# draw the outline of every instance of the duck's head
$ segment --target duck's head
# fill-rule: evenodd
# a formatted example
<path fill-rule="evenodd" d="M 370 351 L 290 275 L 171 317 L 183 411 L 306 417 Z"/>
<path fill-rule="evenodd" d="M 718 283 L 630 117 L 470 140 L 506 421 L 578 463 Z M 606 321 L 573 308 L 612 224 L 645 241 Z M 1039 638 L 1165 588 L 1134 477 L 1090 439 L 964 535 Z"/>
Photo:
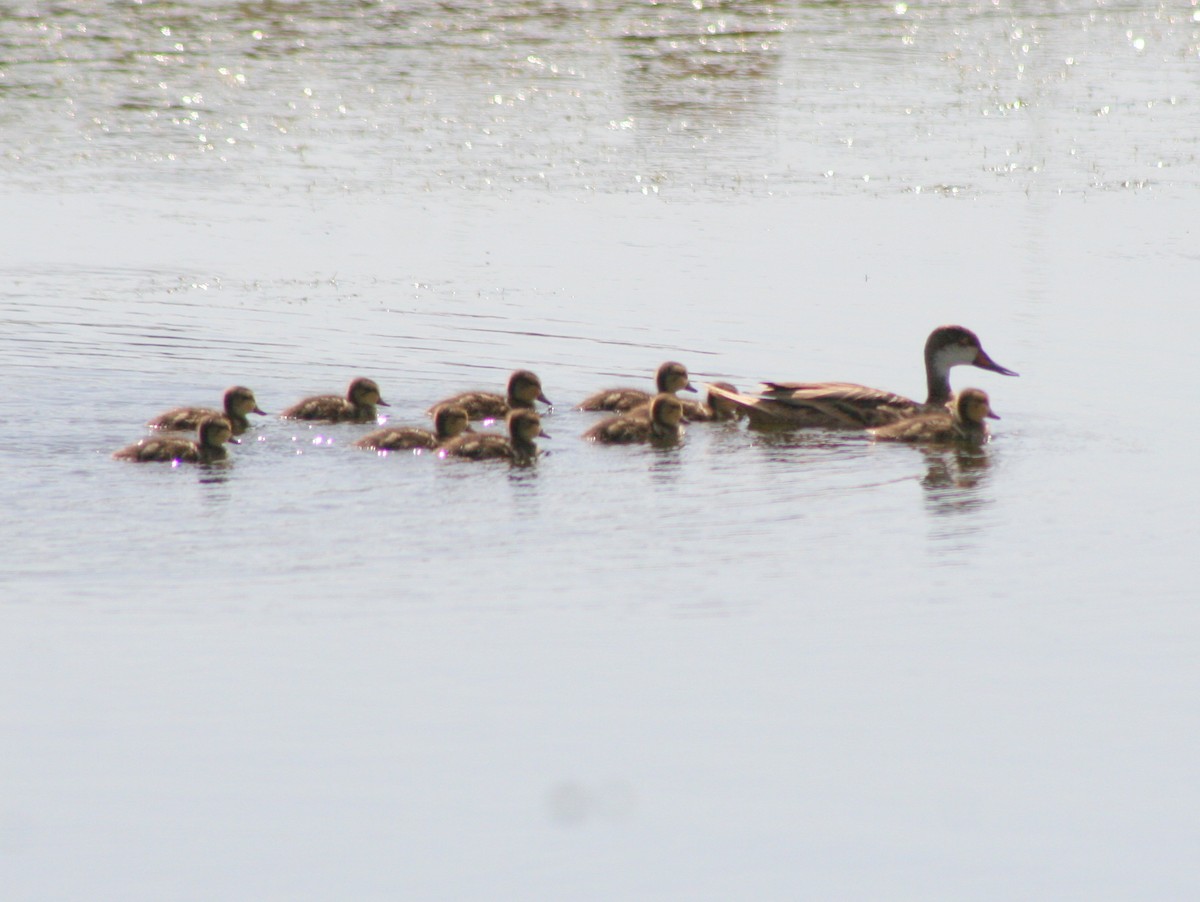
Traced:
<path fill-rule="evenodd" d="M 530 444 L 537 438 L 551 438 L 542 429 L 539 415 L 534 411 L 526 409 L 519 409 L 508 413 L 507 424 L 510 436 L 513 442 L 519 444 Z"/>
<path fill-rule="evenodd" d="M 939 326 L 930 334 L 925 347 L 925 354 L 927 365 L 934 373 L 945 374 L 951 368 L 958 365 L 968 365 L 1010 376 L 1020 375 L 994 362 L 984 350 L 976 334 L 967 328 L 956 325 Z"/>
<path fill-rule="evenodd" d="M 991 410 L 989 396 L 982 390 L 975 388 L 967 388 L 960 391 L 953 401 L 952 408 L 955 417 L 962 422 L 975 426 L 982 426 L 985 419 L 1001 419 L 998 415 Z"/>
<path fill-rule="evenodd" d="M 529 370 L 516 370 L 510 376 L 507 390 L 509 398 L 518 402 L 524 406 L 532 406 L 535 400 L 550 405 L 551 401 L 544 395 L 541 382 L 538 376 Z"/>
<path fill-rule="evenodd" d="M 449 404 L 438 406 L 434 414 L 434 421 L 435 431 L 439 439 L 444 440 L 452 438 L 470 430 L 468 412 L 461 406 Z"/>
<path fill-rule="evenodd" d="M 226 390 L 224 397 L 225 410 L 243 418 L 250 413 L 265 415 L 265 412 L 258 407 L 256 399 L 253 393 L 249 388 L 242 386 L 234 386 Z"/>
<path fill-rule="evenodd" d="M 684 410 L 682 402 L 672 393 L 665 392 L 657 395 L 652 401 L 650 407 L 650 416 L 653 423 L 668 429 L 676 429 L 683 420 Z"/>
<path fill-rule="evenodd" d="M 727 398 L 710 390 L 706 397 L 706 402 L 715 415 L 723 419 L 739 419 L 746 414 L 743 409 Z M 733 384 L 726 382 L 714 382 L 710 386 L 735 394 L 739 391 Z"/>
<path fill-rule="evenodd" d="M 667 361 L 660 365 L 656 373 L 656 383 L 659 393 L 673 393 L 683 390 L 697 392 L 696 388 L 691 385 L 688 370 L 683 364 L 675 361 Z"/>
<path fill-rule="evenodd" d="M 359 377 L 352 381 L 347 392 L 347 398 L 351 403 L 356 405 L 389 406 L 381 397 L 380 389 L 375 381 L 364 377 Z"/>
<path fill-rule="evenodd" d="M 212 448 L 219 448 L 227 442 L 238 443 L 233 437 L 233 430 L 230 422 L 225 416 L 210 416 L 201 420 L 197 428 L 197 442 L 200 446 Z"/>

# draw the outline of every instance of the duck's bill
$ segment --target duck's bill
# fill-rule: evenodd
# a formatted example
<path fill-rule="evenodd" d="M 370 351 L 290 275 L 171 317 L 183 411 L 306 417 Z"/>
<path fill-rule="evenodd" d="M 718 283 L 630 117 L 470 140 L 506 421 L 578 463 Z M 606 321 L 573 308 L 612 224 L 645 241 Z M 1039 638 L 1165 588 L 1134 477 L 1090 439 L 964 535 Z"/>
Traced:
<path fill-rule="evenodd" d="M 547 433 L 544 430 L 539 432 L 539 438 L 551 439 L 553 437 Z"/>
<path fill-rule="evenodd" d="M 242 442 L 242 440 L 238 438 L 230 437 L 227 441 L 232 444 L 240 445 Z"/>
<path fill-rule="evenodd" d="M 980 349 L 972 364 L 976 367 L 1008 376 L 1018 376 L 1018 373 L 1002 366 L 993 361 L 983 349 Z"/>
<path fill-rule="evenodd" d="M 986 416 L 992 419 L 999 420 L 1002 418 L 993 411 L 989 410 Z"/>
<path fill-rule="evenodd" d="M 266 412 L 262 410 L 256 406 L 251 412 L 255 414 L 262 415 L 266 415 Z"/>
<path fill-rule="evenodd" d="M 695 393 L 699 390 L 689 382 L 689 383 L 684 386 L 683 390 Z"/>
<path fill-rule="evenodd" d="M 553 403 L 543 394 L 545 393 L 541 393 L 537 396 L 537 400 L 547 405 L 553 406 Z"/>
<path fill-rule="evenodd" d="M 381 406 L 388 407 L 392 405 L 382 399 L 379 399 L 376 403 L 377 406 Z"/>

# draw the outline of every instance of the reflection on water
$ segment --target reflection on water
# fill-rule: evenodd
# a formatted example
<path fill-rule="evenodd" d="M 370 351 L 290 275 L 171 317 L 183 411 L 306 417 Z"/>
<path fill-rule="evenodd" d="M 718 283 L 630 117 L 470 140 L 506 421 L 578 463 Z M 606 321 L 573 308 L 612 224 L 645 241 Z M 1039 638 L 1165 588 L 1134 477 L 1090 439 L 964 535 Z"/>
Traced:
<path fill-rule="evenodd" d="M 979 515 L 994 504 L 988 448 L 983 447 L 920 448 L 927 470 L 921 481 L 927 511 L 934 521 L 934 536 L 938 539 L 949 539 L 956 550 L 963 549 L 965 538 L 982 530 L 984 522 Z"/>
<path fill-rule="evenodd" d="M 457 868 L 464 836 L 494 838 L 495 874 L 540 873 L 545 883 L 515 897 L 561 897 L 563 872 L 512 864 L 547 859 L 526 815 L 558 825 L 646 819 L 555 858 L 596 855 L 574 871 L 599 898 L 622 898 L 640 880 L 693 874 L 696 888 L 661 897 L 784 897 L 772 837 L 808 830 L 811 863 L 844 864 L 847 849 L 873 848 L 904 871 L 860 867 L 879 882 L 850 896 L 929 896 L 903 880 L 947 865 L 966 875 L 997 848 L 1024 851 L 1030 810 L 1151 855 L 1107 855 L 1139 887 L 1168 860 L 1184 862 L 1196 804 L 1142 806 L 1173 843 L 1122 843 L 1121 806 L 1062 785 L 1060 765 L 1102 751 L 1085 782 L 1156 772 L 1177 798 L 1191 767 L 1146 768 L 1148 735 L 1170 756 L 1191 701 L 1164 703 L 1161 688 L 1193 685 L 1190 560 L 1195 507 L 1185 495 L 1187 435 L 1137 435 L 1137 458 L 1109 430 L 1145 421 L 1146 390 L 1127 374 L 1186 370 L 1187 353 L 1163 354 L 1162 323 L 1190 335 L 1200 134 L 1194 127 L 1198 35 L 1189 4 L 752 2 L 748 0 L 307 0 L 250 4 L 241 0 L 18 0 L 0 5 L 0 201 L 5 202 L 0 317 L 5 424 L 0 433 L 0 608 L 21 709 L 1 725 L 14 822 L 40 825 L 16 867 L 34 898 L 138 897 L 148 856 L 164 884 L 202 876 L 196 895 L 301 897 L 318 884 L 381 897 L 390 877 L 413 898 L 495 897 L 490 870 Z M 914 350 L 934 322 L 987 322 L 988 345 L 1029 375 L 997 390 L 1005 443 L 975 453 L 874 446 L 862 436 L 695 423 L 677 448 L 596 448 L 579 439 L 592 420 L 568 405 L 617 377 L 645 385 L 663 358 L 744 386 L 770 373 L 840 371 L 911 395 Z M 514 365 L 535 368 L 560 404 L 535 467 L 360 452 L 350 444 L 370 426 L 306 427 L 266 417 L 219 470 L 122 465 L 108 457 L 162 410 L 248 383 L 269 411 L 366 373 L 379 378 L 395 422 L 420 422 L 427 405 L 457 390 L 501 385 Z M 453 813 L 412 821 L 412 855 L 399 858 L 370 840 L 402 810 Z M 297 837 L 308 837 L 318 881 L 289 892 L 254 875 L 296 873 Z M 675 835 L 669 865 L 616 873 L 612 860 L 643 860 L 646 831 Z M 143 796 L 149 774 L 159 813 L 195 828 L 182 843 L 142 806 L 107 803 Z M 232 821 L 267 841 L 254 861 L 227 861 Z M 973 846 L 940 828 L 969 784 Z M 1190 375 L 1172 372 L 1149 395 L 1176 415 Z M 1098 728 L 1058 731 L 1046 758 L 1044 723 L 1093 711 Z M 728 862 L 729 836 L 758 832 L 762 860 Z M 1091 677 L 1096 637 L 1135 666 Z M 973 643 L 992 623 L 1047 644 Z M 1110 725 L 1141 717 L 1136 750 L 1122 754 Z M 1023 631 L 1000 599 L 1043 598 Z M 1086 840 L 1062 868 L 1070 883 L 1097 858 Z M 1074 662 L 1060 640 L 1107 619 Z M 1148 675 L 1146 698 L 1095 688 Z M 1062 389 L 1084 379 L 1099 399 L 1080 409 Z M 1125 644 L 1150 614 L 1163 628 L 1142 647 Z M 1178 670 L 1156 670 L 1168 635 L 1179 644 Z M 953 617 L 925 611 L 931 592 L 951 600 Z M 375 862 L 433 874 L 423 887 Z M 964 565 L 987 592 L 957 592 Z M 181 612 L 203 627 L 167 636 Z M 296 830 L 275 830 L 284 800 Z M 304 753 L 280 771 L 280 748 Z M 1152 794 L 1120 786 L 1118 802 Z M 47 873 L 78 885 L 46 889 Z M 329 805 L 302 804 L 323 786 Z"/>
<path fill-rule="evenodd" d="M 633 129 L 642 140 L 660 141 L 673 134 L 698 145 L 728 132 L 749 128 L 760 129 L 771 122 L 771 109 L 780 86 L 779 74 L 782 58 L 780 42 L 775 38 L 787 26 L 773 4 L 754 2 L 729 2 L 709 7 L 692 3 L 656 4 L 638 10 L 623 24 L 624 38 L 619 42 L 624 61 L 622 86 L 633 118 L 622 122 L 621 127 Z"/>
<path fill-rule="evenodd" d="M 1196 45 L 1190 11 L 1080 3 L 1028 10 L 982 2 L 963 4 L 723 3 L 604 1 L 583 5 L 512 0 L 463 5 L 421 0 L 354 5 L 327 0 L 280 4 L 248 4 L 223 0 L 134 4 L 105 0 L 48 5 L 26 0 L 0 8 L 2 170 L 18 178 L 75 179 L 60 163 L 104 170 L 115 182 L 173 181 L 207 174 L 240 184 L 260 184 L 265 160 L 275 189 L 319 185 L 428 191 L 449 186 L 508 191 L 515 186 L 634 191 L 674 184 L 766 193 L 788 189 L 976 192 L 991 186 L 1143 190 L 1165 181 L 1197 181 L 1193 165 L 1200 138 L 1184 127 Z M 1157 134 L 1158 138 L 1124 154 L 1115 134 Z"/>

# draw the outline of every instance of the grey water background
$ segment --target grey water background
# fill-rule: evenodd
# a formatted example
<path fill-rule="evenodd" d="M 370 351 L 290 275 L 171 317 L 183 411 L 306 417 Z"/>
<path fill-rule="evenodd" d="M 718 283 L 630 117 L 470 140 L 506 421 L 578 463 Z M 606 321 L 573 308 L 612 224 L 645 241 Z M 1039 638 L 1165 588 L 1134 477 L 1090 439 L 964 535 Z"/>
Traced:
<path fill-rule="evenodd" d="M 0 506 L 0 881 L 5 899 L 1132 899 L 1193 897 L 1200 889 L 1196 427 L 1200 14 L 1191 3 L 337 2 L 17 2 L 0 7 Z M 578 439 L 593 419 L 570 405 L 603 385 L 644 383 L 662 359 L 682 359 L 698 380 L 840 379 L 921 395 L 923 339 L 946 321 L 966 324 L 1019 380 L 959 368 L 953 383 L 985 388 L 1002 418 L 979 455 L 873 445 L 861 436 L 773 435 L 696 423 L 677 450 L 593 448 Z M 247 383 L 269 412 L 367 374 L 381 383 L 391 422 L 419 422 L 427 404 L 460 389 L 497 386 L 518 365 L 538 371 L 552 400 L 545 457 L 528 471 L 352 450 L 365 426 L 305 427 L 266 417 L 221 469 L 126 465 L 109 459 L 154 413 Z"/>

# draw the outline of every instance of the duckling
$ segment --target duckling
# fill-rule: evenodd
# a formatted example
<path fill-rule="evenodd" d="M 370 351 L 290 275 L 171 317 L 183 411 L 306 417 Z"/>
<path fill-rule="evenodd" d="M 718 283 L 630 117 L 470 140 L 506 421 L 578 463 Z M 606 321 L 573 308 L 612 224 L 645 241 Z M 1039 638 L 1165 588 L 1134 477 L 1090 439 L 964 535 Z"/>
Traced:
<path fill-rule="evenodd" d="M 228 441 L 237 442 L 232 436 L 233 425 L 223 415 L 203 418 L 197 426 L 197 437 L 195 441 L 177 437 L 153 437 L 145 438 L 114 453 L 114 459 L 139 462 L 164 461 L 199 463 L 206 464 L 224 460 L 228 457 L 224 444 Z"/>
<path fill-rule="evenodd" d="M 541 382 L 538 376 L 529 370 L 517 370 L 510 374 L 505 395 L 483 391 L 464 392 L 433 405 L 427 412 L 432 415 L 438 408 L 447 405 L 454 405 L 464 408 L 471 420 L 504 418 L 510 411 L 520 409 L 534 409 L 535 400 L 550 405 L 549 399 L 544 395 Z"/>
<path fill-rule="evenodd" d="M 508 437 L 493 433 L 474 433 L 462 434 L 446 442 L 438 453 L 440 457 L 455 456 L 474 460 L 495 459 L 506 459 L 521 465 L 532 463 L 540 453 L 534 441 L 536 437 L 551 438 L 541 428 L 540 418 L 536 411 L 524 409 L 510 411 L 507 417 Z"/>
<path fill-rule="evenodd" d="M 188 431 L 195 430 L 203 418 L 224 416 L 231 424 L 234 435 L 241 435 L 251 427 L 247 414 L 265 415 L 264 411 L 259 408 L 253 392 L 244 386 L 233 386 L 225 391 L 223 399 L 223 412 L 215 409 L 202 407 L 181 407 L 170 410 L 150 420 L 147 424 L 150 428 L 165 431 Z"/>
<path fill-rule="evenodd" d="M 578 405 L 577 409 L 587 411 L 629 412 L 635 408 L 649 403 L 653 397 L 651 393 L 635 388 L 615 388 L 600 391 L 590 396 Z M 667 361 L 660 365 L 656 373 L 656 382 L 657 392 L 673 394 L 682 390 L 696 392 L 695 387 L 691 385 L 687 368 L 681 363 L 674 361 Z"/>
<path fill-rule="evenodd" d="M 418 427 L 390 427 L 374 431 L 355 442 L 353 446 L 383 451 L 393 451 L 417 449 L 434 449 L 465 432 L 471 432 L 468 415 L 465 409 L 457 405 L 445 405 L 436 409 L 434 416 L 434 432 Z"/>
<path fill-rule="evenodd" d="M 673 394 L 664 392 L 657 395 L 648 406 L 627 414 L 610 417 L 600 422 L 584 433 L 584 439 L 601 443 L 624 444 L 639 442 L 670 443 L 678 440 L 682 434 L 684 411 L 683 402 Z"/>
<path fill-rule="evenodd" d="M 740 420 L 746 413 L 736 404 L 725 397 L 716 393 L 713 389 L 737 393 L 737 387 L 728 382 L 719 382 L 710 384 L 705 402 L 682 399 L 684 417 L 687 422 L 711 422 Z"/>
<path fill-rule="evenodd" d="M 377 417 L 376 406 L 390 406 L 381 398 L 378 384 L 369 378 L 360 377 L 351 381 L 345 398 L 331 395 L 308 397 L 280 413 L 283 418 L 309 421 L 352 422 L 362 423 L 375 421 Z"/>
<path fill-rule="evenodd" d="M 954 442 L 984 444 L 990 436 L 985 419 L 1001 419 L 991 409 L 988 394 L 974 387 L 961 390 L 944 411 L 924 414 L 909 418 L 893 424 L 870 430 L 870 434 L 877 440 L 946 444 Z"/>

